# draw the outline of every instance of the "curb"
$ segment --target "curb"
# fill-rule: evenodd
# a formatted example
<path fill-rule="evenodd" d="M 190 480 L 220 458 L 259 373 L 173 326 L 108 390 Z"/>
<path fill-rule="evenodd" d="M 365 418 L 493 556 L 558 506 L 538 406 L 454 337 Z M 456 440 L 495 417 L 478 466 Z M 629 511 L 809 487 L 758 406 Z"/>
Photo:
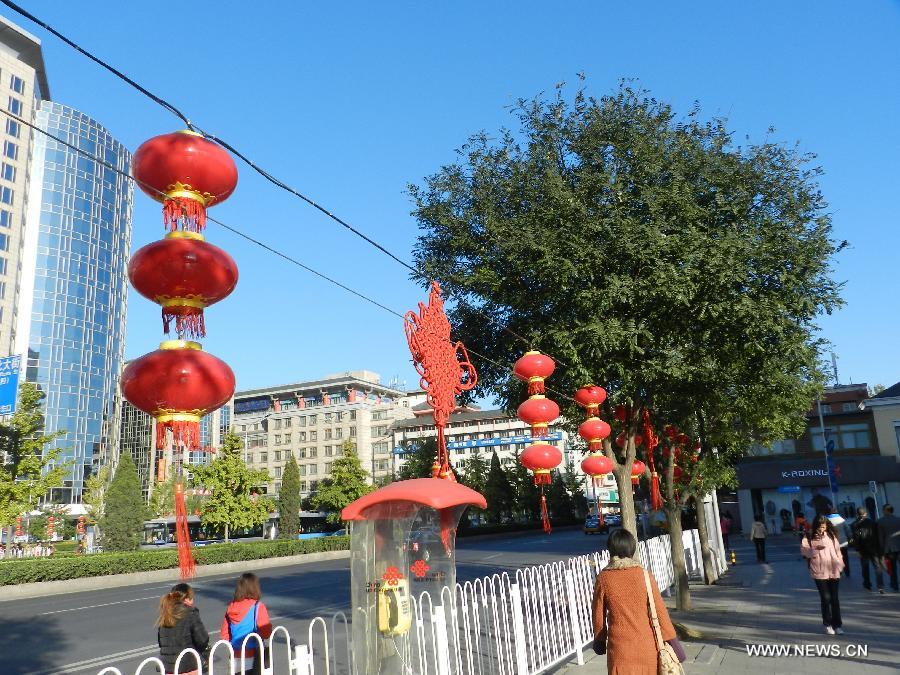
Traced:
<path fill-rule="evenodd" d="M 171 568 L 163 570 L 89 577 L 67 580 L 36 582 L 4 586 L 0 587 L 0 603 L 17 600 L 137 585 L 151 582 L 180 581 L 179 568 Z M 350 550 L 339 550 L 280 557 L 197 566 L 195 578 L 209 577 L 236 572 L 244 572 L 250 569 L 265 569 L 346 558 L 350 557 Z"/>

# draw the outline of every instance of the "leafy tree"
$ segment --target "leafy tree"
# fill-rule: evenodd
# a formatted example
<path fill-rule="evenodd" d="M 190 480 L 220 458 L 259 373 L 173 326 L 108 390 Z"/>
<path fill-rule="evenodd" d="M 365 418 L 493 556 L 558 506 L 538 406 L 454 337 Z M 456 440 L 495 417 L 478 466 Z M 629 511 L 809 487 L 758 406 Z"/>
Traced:
<path fill-rule="evenodd" d="M 153 516 L 158 518 L 173 515 L 175 511 L 174 491 L 175 485 L 174 467 L 169 468 L 169 474 L 166 480 L 157 482 L 152 485 L 150 491 L 149 509 Z"/>
<path fill-rule="evenodd" d="M 563 470 L 559 473 L 565 489 L 572 499 L 574 512 L 574 517 L 583 517 L 588 512 L 588 507 L 587 500 L 583 486 L 584 475 L 576 473 L 573 460 L 571 459 L 565 462 Z"/>
<path fill-rule="evenodd" d="M 399 479 L 404 480 L 415 478 L 430 477 L 432 473 L 432 468 L 437 456 L 437 440 L 435 436 L 409 442 L 405 448 L 404 462 L 399 471 Z"/>
<path fill-rule="evenodd" d="M 104 534 L 103 545 L 105 550 L 114 551 L 131 551 L 139 548 L 143 531 L 143 522 L 147 515 L 146 506 L 142 497 L 140 480 L 130 453 L 126 452 L 120 455 L 115 473 L 106 494 L 106 507 L 101 521 L 101 528 Z"/>
<path fill-rule="evenodd" d="M 483 494 L 487 502 L 486 516 L 489 523 L 501 523 L 505 517 L 510 515 L 514 504 L 514 493 L 506 474 L 502 467 L 496 450 L 492 454 Z"/>
<path fill-rule="evenodd" d="M 62 486 L 71 462 L 59 462 L 62 451 L 60 447 L 50 447 L 53 441 L 65 435 L 64 430 L 44 435 L 44 418 L 41 403 L 44 395 L 34 383 L 25 382 L 19 385 L 16 411 L 8 421 L 0 423 L 0 524 L 10 527 L 8 541 L 12 541 L 15 518 L 34 509 L 51 489 Z"/>
<path fill-rule="evenodd" d="M 457 476 L 459 482 L 479 493 L 484 494 L 490 464 L 485 460 L 481 454 L 480 448 L 476 447 L 472 449 L 474 452 L 465 459 Z M 468 511 L 479 523 L 484 514 L 484 510 L 473 507 L 470 507 Z M 468 522 L 467 518 L 464 517 L 462 522 Z"/>
<path fill-rule="evenodd" d="M 226 543 L 232 529 L 251 528 L 266 522 L 269 514 L 274 508 L 273 501 L 256 493 L 259 486 L 268 484 L 271 479 L 267 470 L 249 468 L 243 458 L 243 441 L 237 434 L 228 431 L 223 438 L 221 446 L 214 460 L 208 464 L 195 466 L 192 470 L 192 484 L 212 492 L 203 502 L 201 509 L 201 523 L 208 528 L 223 529 Z"/>
<path fill-rule="evenodd" d="M 523 391 L 506 366 L 521 355 L 522 344 L 506 336 L 513 333 L 561 361 L 550 386 L 571 392 L 589 381 L 604 385 L 611 392 L 602 414 L 609 421 L 616 405 L 626 405 L 619 431 L 626 436 L 622 451 L 607 440 L 602 451 L 613 461 L 625 528 L 634 530 L 635 516 L 630 475 L 644 411 L 688 409 L 703 414 L 715 445 L 741 448 L 795 435 L 802 429 L 806 410 L 825 380 L 819 361 L 825 343 L 818 337 L 817 317 L 840 306 L 840 285 L 832 279 L 831 259 L 845 244 L 833 240 L 829 213 L 818 186 L 819 169 L 810 164 L 812 157 L 776 143 L 736 147 L 723 119 L 701 120 L 699 107 L 680 118 L 665 104 L 626 85 L 599 100 L 579 92 L 570 103 L 560 89 L 553 100 L 520 101 L 515 109 L 520 130 L 477 134 L 460 150 L 460 160 L 410 188 L 422 233 L 415 248 L 416 265 L 458 300 L 450 314 L 456 337 L 488 358 L 478 364 L 481 395 L 493 393 L 511 410 L 522 400 Z M 568 419 L 578 419 L 577 407 L 559 400 Z"/>
<path fill-rule="evenodd" d="M 508 473 L 508 478 L 513 489 L 515 518 L 527 521 L 540 521 L 540 502 L 541 492 L 539 487 L 534 484 L 534 477 L 519 461 L 520 452 L 516 451 L 515 456 L 515 461 Z"/>
<path fill-rule="evenodd" d="M 549 512 L 553 518 L 570 521 L 575 518 L 575 505 L 574 500 L 567 490 L 561 474 L 557 469 L 552 472 L 552 481 L 546 494 Z"/>
<path fill-rule="evenodd" d="M 110 480 L 110 466 L 107 464 L 103 464 L 96 473 L 92 473 L 86 481 L 82 501 L 86 509 L 86 516 L 85 520 L 87 524 L 96 526 L 102 518 L 105 508 L 106 496 Z"/>
<path fill-rule="evenodd" d="M 292 453 L 285 466 L 281 487 L 279 494 L 278 509 L 280 517 L 279 538 L 286 539 L 293 539 L 300 530 L 300 518 L 299 514 L 301 506 L 299 468 Z"/>
<path fill-rule="evenodd" d="M 340 522 L 340 512 L 344 507 L 373 490 L 372 486 L 368 482 L 369 474 L 363 469 L 360 461 L 351 443 L 346 442 L 343 449 L 343 456 L 334 461 L 330 478 L 325 479 L 319 483 L 318 491 L 312 497 L 311 502 L 316 509 L 328 512 L 327 521 L 332 522 Z"/>

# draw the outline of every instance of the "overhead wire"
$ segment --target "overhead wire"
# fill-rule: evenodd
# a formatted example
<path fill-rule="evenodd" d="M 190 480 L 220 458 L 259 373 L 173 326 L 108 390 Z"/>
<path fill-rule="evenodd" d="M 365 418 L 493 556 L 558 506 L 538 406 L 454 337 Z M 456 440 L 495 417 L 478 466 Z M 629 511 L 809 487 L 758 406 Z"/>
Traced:
<path fill-rule="evenodd" d="M 88 51 L 42 20 L 10 0 L 0 0 L 4 5 L 43 28 L 86 57 L 125 82 L 177 117 L 192 130 L 229 151 L 269 182 L 283 190 L 295 196 L 314 208 L 408 270 L 419 279 L 429 282 L 431 278 L 341 217 L 261 167 L 227 141 L 206 131 L 191 121 L 188 116 L 166 100 L 150 91 L 118 69 Z M 524 337 L 488 313 L 454 295 L 454 301 L 465 305 L 497 327 L 532 349 L 534 345 L 534 341 Z M 559 366 L 567 367 L 567 363 L 546 352 Z M 445 290 L 445 296 L 451 297 L 450 293 Z"/>
<path fill-rule="evenodd" d="M 375 299 L 309 266 L 290 255 L 218 219 L 207 215 L 207 222 L 212 222 L 266 251 L 275 255 L 368 303 L 404 321 L 406 315 L 395 310 Z M 128 172 L 65 140 L 9 111 L 0 109 L 1 113 L 33 130 L 89 159 L 161 197 L 166 197 L 165 193 L 139 180 Z M 467 348 L 469 353 L 501 369 L 512 370 L 509 365 L 500 363 L 477 351 Z M 548 391 L 573 402 L 573 397 L 545 386 Z"/>

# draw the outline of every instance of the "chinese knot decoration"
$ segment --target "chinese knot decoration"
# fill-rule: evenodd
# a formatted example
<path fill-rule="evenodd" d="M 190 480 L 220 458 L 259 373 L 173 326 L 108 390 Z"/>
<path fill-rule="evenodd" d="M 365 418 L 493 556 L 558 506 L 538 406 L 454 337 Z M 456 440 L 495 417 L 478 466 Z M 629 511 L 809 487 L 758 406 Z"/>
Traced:
<path fill-rule="evenodd" d="M 513 373 L 517 379 L 527 383 L 529 398 L 518 407 L 518 418 L 531 426 L 531 440 L 547 437 L 549 425 L 558 418 L 560 413 L 559 406 L 545 395 L 544 380 L 552 374 L 555 368 L 555 363 L 551 358 L 536 351 L 529 351 L 515 363 Z M 541 508 L 543 528 L 548 535 L 552 531 L 543 487 L 552 483 L 551 471 L 562 462 L 562 454 L 555 446 L 544 443 L 536 443 L 525 449 L 519 457 L 519 462 L 534 473 L 534 484 L 541 486 Z"/>
<path fill-rule="evenodd" d="M 427 395 L 427 400 L 433 411 L 433 416 L 437 432 L 437 455 L 431 476 L 456 481 L 453 472 L 449 465 L 445 434 L 445 429 L 451 414 L 456 407 L 456 395 L 473 389 L 477 382 L 477 373 L 462 342 L 452 342 L 450 336 L 450 323 L 445 313 L 439 285 L 432 281 L 428 304 L 418 303 L 418 313 L 409 310 L 404 317 L 407 340 L 415 368 L 420 377 L 420 385 Z"/>
<path fill-rule="evenodd" d="M 206 223 L 206 209 L 227 199 L 237 186 L 237 168 L 227 151 L 196 133 L 188 130 L 153 137 L 138 148 L 133 158 L 133 173 L 140 188 L 152 198 L 163 203 L 163 220 L 168 233 L 163 240 L 146 245 L 134 254 L 128 268 L 129 279 L 138 293 L 162 307 L 163 332 L 169 333 L 173 324 L 178 338 L 161 342 L 159 349 L 130 362 L 122 374 L 120 386 L 124 397 L 135 407 L 156 418 L 156 447 L 161 450 L 170 444 L 184 452 L 200 447 L 199 423 L 203 416 L 225 404 L 234 394 L 236 377 L 225 362 L 203 351 L 200 344 L 187 338 L 206 337 L 204 309 L 228 296 L 236 286 L 239 270 L 229 254 L 204 240 L 202 233 Z M 190 548 L 183 478 L 178 474 L 175 485 L 176 532 L 181 578 L 193 577 L 195 564 Z"/>
<path fill-rule="evenodd" d="M 645 410 L 643 414 L 642 423 L 642 428 L 647 450 L 647 454 L 651 475 L 651 485 L 650 496 L 651 506 L 653 510 L 657 510 L 661 509 L 663 505 L 663 501 L 660 489 L 658 474 L 655 468 L 654 455 L 654 450 L 659 444 L 659 438 L 655 433 L 650 422 L 650 418 L 649 411 Z"/>

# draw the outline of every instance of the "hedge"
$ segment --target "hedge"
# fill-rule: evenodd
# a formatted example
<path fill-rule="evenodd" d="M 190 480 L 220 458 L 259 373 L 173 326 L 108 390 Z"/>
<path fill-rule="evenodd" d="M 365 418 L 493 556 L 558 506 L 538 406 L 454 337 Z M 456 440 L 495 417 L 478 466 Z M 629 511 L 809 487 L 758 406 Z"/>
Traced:
<path fill-rule="evenodd" d="M 138 572 L 145 572 L 175 568 L 178 564 L 177 548 L 117 553 L 102 553 L 72 557 L 4 560 L 0 564 L 0 586 Z M 248 561 L 318 552 L 349 549 L 349 536 L 302 540 L 284 540 L 210 545 L 194 549 L 194 556 L 198 565 Z"/>

